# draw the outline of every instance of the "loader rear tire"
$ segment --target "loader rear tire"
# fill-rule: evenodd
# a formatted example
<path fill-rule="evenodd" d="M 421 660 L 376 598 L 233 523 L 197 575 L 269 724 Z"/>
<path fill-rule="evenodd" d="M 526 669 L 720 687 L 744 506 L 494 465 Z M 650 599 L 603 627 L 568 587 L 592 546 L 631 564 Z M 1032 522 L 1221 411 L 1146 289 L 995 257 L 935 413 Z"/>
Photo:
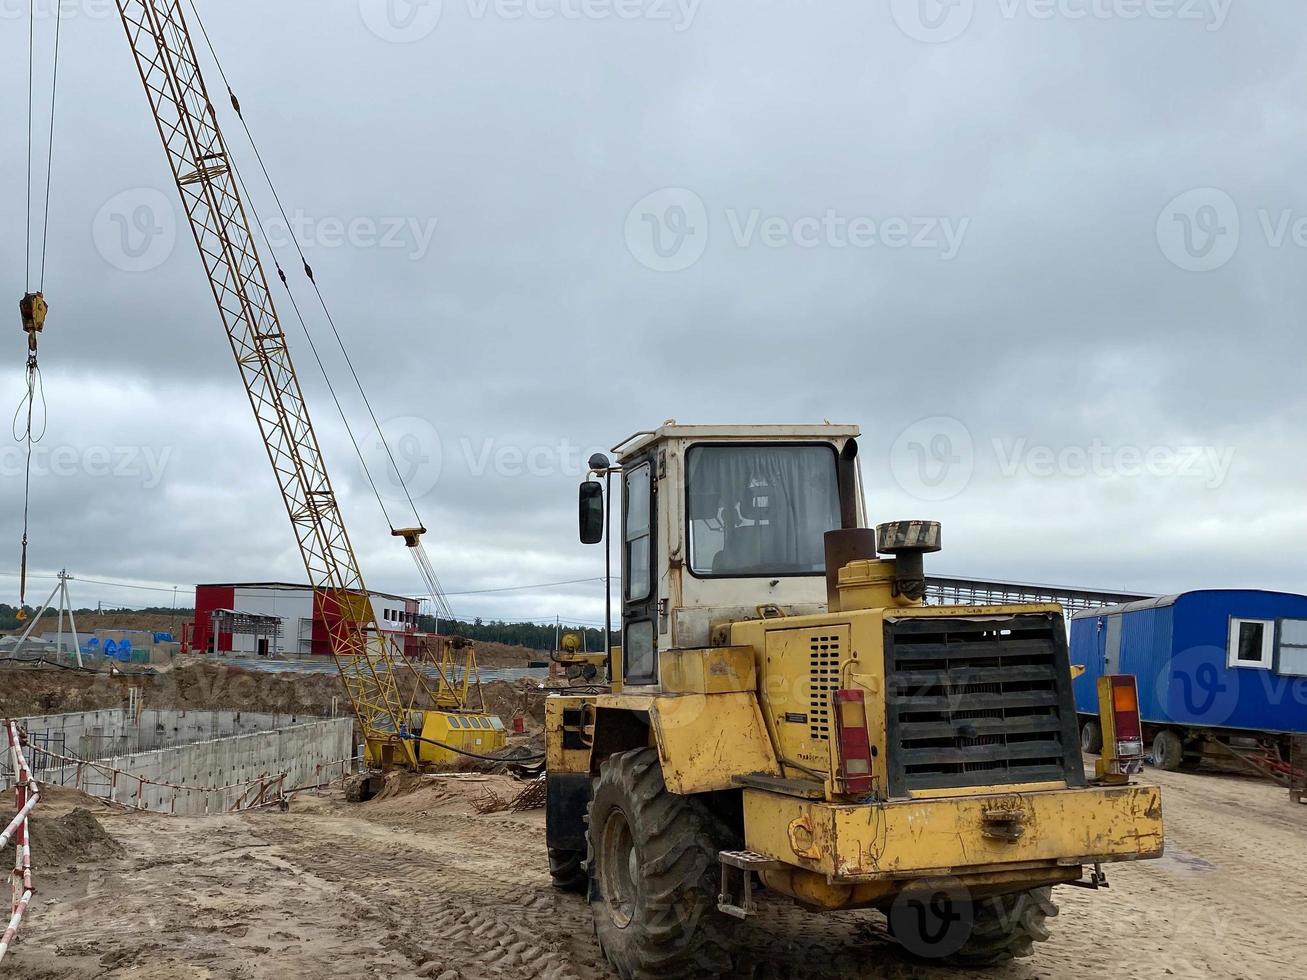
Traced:
<path fill-rule="evenodd" d="M 671 794 L 665 785 L 656 749 L 646 748 L 615 755 L 603 764 L 589 811 L 589 898 L 597 937 L 603 952 L 622 980 L 661 980 L 665 978 L 717 978 L 732 969 L 731 944 L 734 921 L 717 910 L 720 881 L 719 852 L 733 845 L 729 831 L 699 799 Z"/>
<path fill-rule="evenodd" d="M 970 935 L 962 947 L 945 960 L 951 964 L 963 967 L 987 967 L 1000 965 L 1013 959 L 1033 955 L 1033 943 L 1046 941 L 1050 934 L 1045 920 L 1058 914 L 1058 908 L 1052 898 L 1050 886 L 1018 894 L 980 900 L 972 904 L 973 921 Z"/>
<path fill-rule="evenodd" d="M 580 894 L 586 894 L 588 877 L 584 867 L 584 852 L 564 849 L 549 848 L 548 853 L 550 872 L 554 887 L 565 892 Z"/>

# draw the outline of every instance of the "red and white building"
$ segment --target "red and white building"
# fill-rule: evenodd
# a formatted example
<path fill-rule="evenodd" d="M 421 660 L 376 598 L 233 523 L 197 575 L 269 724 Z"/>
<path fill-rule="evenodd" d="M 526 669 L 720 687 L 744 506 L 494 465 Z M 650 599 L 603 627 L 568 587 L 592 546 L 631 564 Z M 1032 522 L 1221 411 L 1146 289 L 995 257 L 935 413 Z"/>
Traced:
<path fill-rule="evenodd" d="M 330 655 L 329 641 L 330 625 L 339 615 L 337 602 L 330 594 L 307 585 L 276 583 L 204 584 L 196 586 L 195 618 L 187 644 L 194 652 L 258 656 L 289 656 Z M 370 593 L 379 628 L 399 640 L 406 653 L 417 644 L 419 599 L 389 594 Z M 242 623 L 242 629 L 229 625 L 231 632 L 224 631 L 223 624 Z"/>

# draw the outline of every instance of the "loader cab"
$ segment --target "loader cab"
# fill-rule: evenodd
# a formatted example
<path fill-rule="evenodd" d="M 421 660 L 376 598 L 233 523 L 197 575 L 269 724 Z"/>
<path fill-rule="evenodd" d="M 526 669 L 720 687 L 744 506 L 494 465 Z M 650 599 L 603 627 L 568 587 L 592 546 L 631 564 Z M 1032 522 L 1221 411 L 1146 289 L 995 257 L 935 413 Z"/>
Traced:
<path fill-rule="evenodd" d="M 669 423 L 654 431 L 637 433 L 614 448 L 615 464 L 595 469 L 611 489 L 608 502 L 621 564 L 621 682 L 626 689 L 657 686 L 661 650 L 710 646 L 714 629 L 738 620 L 824 612 L 827 594 L 823 536 L 833 529 L 865 526 L 857 464 L 857 427 L 840 425 L 778 426 L 691 426 Z M 581 495 L 582 540 L 595 544 L 603 528 L 602 483 L 587 480 Z"/>

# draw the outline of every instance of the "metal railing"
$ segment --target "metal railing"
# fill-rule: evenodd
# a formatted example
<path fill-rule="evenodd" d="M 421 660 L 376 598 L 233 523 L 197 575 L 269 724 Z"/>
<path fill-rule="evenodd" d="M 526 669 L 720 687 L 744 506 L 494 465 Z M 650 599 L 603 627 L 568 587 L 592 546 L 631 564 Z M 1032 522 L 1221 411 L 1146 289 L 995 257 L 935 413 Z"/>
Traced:
<path fill-rule="evenodd" d="M 6 721 L 5 726 L 9 747 L 10 762 L 16 775 L 15 802 L 17 815 L 0 835 L 0 851 L 12 840 L 16 850 L 13 874 L 13 896 L 10 919 L 0 942 L 0 962 L 15 939 L 20 924 L 30 904 L 34 891 L 29 832 L 29 817 L 40 799 L 39 786 L 31 775 L 24 750 L 24 738 L 15 721 Z"/>

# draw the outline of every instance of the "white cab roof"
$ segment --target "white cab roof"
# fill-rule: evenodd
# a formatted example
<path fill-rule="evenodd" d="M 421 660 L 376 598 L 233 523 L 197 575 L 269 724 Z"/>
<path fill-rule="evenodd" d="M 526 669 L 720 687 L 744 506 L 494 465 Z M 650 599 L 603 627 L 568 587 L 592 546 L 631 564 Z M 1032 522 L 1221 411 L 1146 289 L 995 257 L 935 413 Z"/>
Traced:
<path fill-rule="evenodd" d="M 637 432 L 613 447 L 612 451 L 620 461 L 632 456 L 652 443 L 670 439 L 687 439 L 701 441 L 793 440 L 797 441 L 857 438 L 861 429 L 855 425 L 825 423 L 821 424 L 771 425 L 687 425 L 669 421 L 655 430 Z"/>

